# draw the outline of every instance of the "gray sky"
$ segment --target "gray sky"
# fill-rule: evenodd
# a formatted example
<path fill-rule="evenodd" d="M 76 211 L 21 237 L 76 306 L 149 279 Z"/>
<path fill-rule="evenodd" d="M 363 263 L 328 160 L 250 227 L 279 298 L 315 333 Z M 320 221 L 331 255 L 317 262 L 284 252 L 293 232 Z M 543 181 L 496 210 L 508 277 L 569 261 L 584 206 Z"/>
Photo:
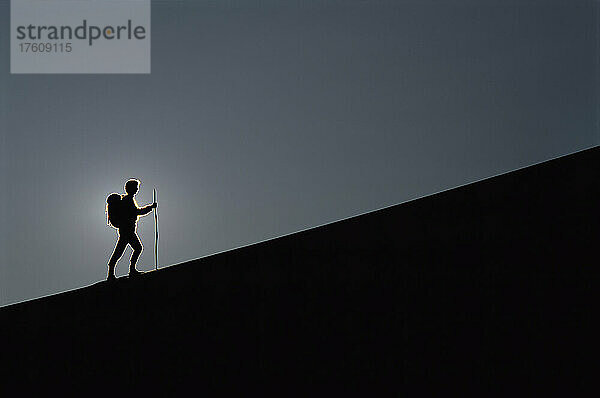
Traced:
<path fill-rule="evenodd" d="M 137 203 L 150 203 L 153 185 L 159 190 L 162 265 L 173 264 L 384 207 L 599 144 L 597 67 L 598 7 L 591 1 L 222 1 L 154 1 L 152 12 L 152 75 L 9 75 L 9 1 L 0 0 L 0 250 L 0 306 L 86 285 L 106 278 L 106 262 L 116 241 L 115 233 L 105 225 L 104 200 L 110 192 L 119 191 L 130 176 L 143 180 Z M 142 271 L 153 268 L 153 219 L 148 216 L 140 221 L 138 229 L 146 248 L 138 264 Z M 117 276 L 127 272 L 130 248 L 117 267 Z"/>

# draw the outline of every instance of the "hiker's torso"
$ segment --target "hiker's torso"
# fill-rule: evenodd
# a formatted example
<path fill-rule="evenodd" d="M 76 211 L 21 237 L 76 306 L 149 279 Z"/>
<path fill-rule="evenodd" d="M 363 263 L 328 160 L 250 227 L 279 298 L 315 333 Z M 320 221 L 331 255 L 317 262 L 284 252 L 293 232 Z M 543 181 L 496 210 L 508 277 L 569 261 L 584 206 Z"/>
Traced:
<path fill-rule="evenodd" d="M 121 225 L 119 229 L 135 229 L 138 216 L 137 211 L 138 207 L 133 196 L 129 195 L 125 195 L 122 199 L 122 220 Z"/>

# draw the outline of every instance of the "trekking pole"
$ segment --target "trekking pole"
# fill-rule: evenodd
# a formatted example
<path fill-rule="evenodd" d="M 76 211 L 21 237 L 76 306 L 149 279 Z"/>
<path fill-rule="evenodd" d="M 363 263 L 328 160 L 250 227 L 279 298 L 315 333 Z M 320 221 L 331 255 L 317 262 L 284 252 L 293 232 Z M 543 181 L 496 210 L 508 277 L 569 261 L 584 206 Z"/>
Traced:
<path fill-rule="evenodd" d="M 154 248 L 155 266 L 155 270 L 159 269 L 158 268 L 158 242 L 159 238 L 158 225 L 158 214 L 157 207 L 155 207 L 154 210 L 155 232 L 155 243 Z M 157 195 L 155 187 L 153 190 L 153 202 L 157 204 Z"/>

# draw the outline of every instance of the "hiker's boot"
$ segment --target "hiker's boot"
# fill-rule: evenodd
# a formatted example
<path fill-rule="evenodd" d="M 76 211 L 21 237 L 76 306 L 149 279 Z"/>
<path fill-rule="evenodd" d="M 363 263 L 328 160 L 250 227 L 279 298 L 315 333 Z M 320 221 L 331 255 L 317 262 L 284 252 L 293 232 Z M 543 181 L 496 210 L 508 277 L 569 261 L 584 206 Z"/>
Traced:
<path fill-rule="evenodd" d="M 129 273 L 129 278 L 134 278 L 140 276 L 143 272 L 138 271 L 135 267 L 131 267 Z"/>
<path fill-rule="evenodd" d="M 107 282 L 111 283 L 116 281 L 116 277 L 114 271 L 114 267 L 109 267 L 109 269 L 107 277 Z"/>

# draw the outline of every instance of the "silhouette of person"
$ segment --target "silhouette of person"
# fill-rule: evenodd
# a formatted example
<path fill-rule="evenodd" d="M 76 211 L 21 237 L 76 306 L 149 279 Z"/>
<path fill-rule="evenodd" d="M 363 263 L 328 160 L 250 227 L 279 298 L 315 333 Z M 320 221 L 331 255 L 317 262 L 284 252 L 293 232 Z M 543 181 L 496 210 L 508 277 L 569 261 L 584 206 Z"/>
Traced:
<path fill-rule="evenodd" d="M 135 277 L 142 273 L 135 268 L 138 259 L 142 252 L 143 248 L 142 244 L 136 232 L 137 221 L 139 216 L 143 216 L 149 213 L 158 206 L 156 202 L 141 208 L 138 207 L 135 200 L 135 196 L 139 189 L 140 181 L 136 179 L 130 179 L 125 184 L 125 190 L 126 194 L 121 199 L 119 206 L 118 239 L 116 245 L 108 263 L 108 274 L 107 281 L 115 281 L 115 268 L 116 264 L 123 254 L 125 249 L 128 244 L 132 247 L 133 251 L 130 261 L 129 277 Z M 119 194 L 111 194 L 109 198 L 113 197 Z"/>

